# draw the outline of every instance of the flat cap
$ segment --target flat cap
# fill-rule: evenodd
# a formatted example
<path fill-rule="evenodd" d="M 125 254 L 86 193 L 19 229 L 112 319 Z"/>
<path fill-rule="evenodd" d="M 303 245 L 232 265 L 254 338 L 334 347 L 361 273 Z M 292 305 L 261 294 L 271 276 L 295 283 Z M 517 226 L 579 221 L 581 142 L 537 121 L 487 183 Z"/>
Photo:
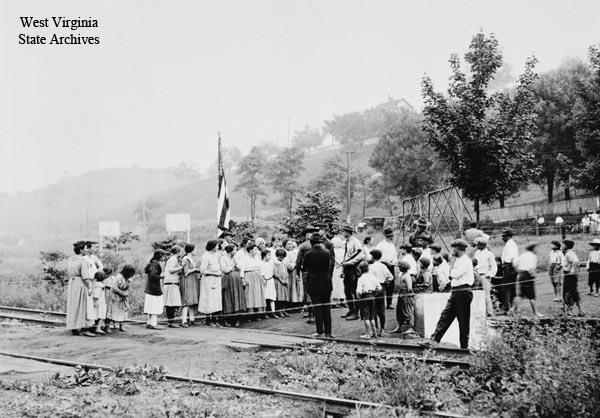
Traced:
<path fill-rule="evenodd" d="M 456 239 L 451 242 L 451 247 L 454 247 L 466 249 L 469 245 L 465 240 L 461 239 Z"/>

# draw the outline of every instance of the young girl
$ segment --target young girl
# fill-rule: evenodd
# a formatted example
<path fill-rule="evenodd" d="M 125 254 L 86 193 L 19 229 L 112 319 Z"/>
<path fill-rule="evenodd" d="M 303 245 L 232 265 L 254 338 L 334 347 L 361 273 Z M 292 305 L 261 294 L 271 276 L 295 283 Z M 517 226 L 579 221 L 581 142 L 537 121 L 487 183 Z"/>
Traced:
<path fill-rule="evenodd" d="M 119 325 L 119 331 L 125 332 L 123 325 L 123 323 L 128 320 L 130 279 L 135 275 L 135 268 L 130 265 L 125 265 L 117 276 L 111 292 L 111 300 L 110 309 L 107 316 L 113 321 Z"/>
<path fill-rule="evenodd" d="M 104 269 L 100 269 L 102 270 L 97 271 L 94 277 L 93 299 L 96 318 L 96 328 L 95 333 L 103 335 L 107 333 L 102 329 L 106 327 L 105 320 L 107 313 L 107 308 L 104 284 L 104 281 L 107 277 Z"/>
<path fill-rule="evenodd" d="M 590 290 L 588 294 L 597 297 L 599 296 L 600 278 L 600 239 L 595 239 L 589 244 L 592 246 L 592 250 L 589 252 L 586 264 L 588 273 L 588 285 Z M 596 292 L 593 291 L 594 285 L 596 286 Z"/>
<path fill-rule="evenodd" d="M 403 333 L 402 334 L 405 339 L 411 336 L 415 337 L 416 335 L 414 328 L 414 295 L 413 290 L 414 278 L 409 273 L 411 266 L 405 261 L 400 261 L 398 265 L 400 273 L 396 283 L 396 290 L 398 294 L 396 316 L 398 322 L 398 326 L 393 332 Z"/>
<path fill-rule="evenodd" d="M 563 262 L 564 281 L 563 290 L 563 306 L 565 310 L 565 313 L 571 313 L 573 305 L 577 305 L 579 316 L 584 316 L 580 302 L 580 298 L 577 287 L 577 281 L 579 265 L 579 260 L 576 254 L 573 250 L 574 246 L 574 242 L 571 240 L 563 240 L 563 251 L 565 256 Z"/>
<path fill-rule="evenodd" d="M 261 250 L 261 262 L 260 271 L 263 281 L 264 295 L 266 302 L 271 311 L 268 315 L 271 318 L 275 318 L 280 316 L 275 314 L 275 300 L 277 299 L 277 295 L 274 278 L 274 266 L 271 260 L 271 252 L 267 249 Z"/>
<path fill-rule="evenodd" d="M 378 280 L 374 275 L 369 273 L 369 266 L 367 262 L 364 261 L 359 264 L 358 268 L 360 275 L 358 279 L 356 293 L 359 299 L 360 316 L 364 323 L 366 333 L 359 337 L 365 339 L 376 338 L 380 332 L 377 328 L 375 321 L 375 295 L 382 290 Z"/>
<path fill-rule="evenodd" d="M 284 249 L 280 248 L 275 251 L 274 271 L 273 276 L 275 281 L 276 295 L 276 306 L 278 313 L 276 316 L 283 317 L 289 317 L 289 315 L 286 311 L 289 294 L 288 289 L 288 271 L 285 260 L 287 253 Z"/>
<path fill-rule="evenodd" d="M 200 296 L 198 279 L 199 269 L 197 268 L 193 257 L 195 253 L 195 244 L 186 244 L 184 248 L 185 255 L 182 259 L 182 265 L 183 269 L 181 277 L 180 287 L 182 307 L 181 315 L 182 317 L 181 327 L 187 327 L 194 324 L 195 320 L 194 311 L 197 309 Z M 188 321 L 188 313 L 189 315 L 189 324 Z"/>
<path fill-rule="evenodd" d="M 199 312 L 206 314 L 206 325 L 214 327 L 220 327 L 217 317 L 219 312 L 222 311 L 222 297 L 221 293 L 222 287 L 222 272 L 220 266 L 218 251 L 218 244 L 217 240 L 209 240 L 206 245 L 205 252 L 202 256 L 200 270 L 202 274 L 200 293 L 200 297 L 198 307 Z"/>
<path fill-rule="evenodd" d="M 103 270 L 107 277 L 104 279 L 103 284 L 105 295 L 106 306 L 105 325 L 104 329 L 105 333 L 108 333 L 112 322 L 112 329 L 115 330 L 116 328 L 115 324 L 108 318 L 108 313 L 111 309 L 110 305 L 112 304 L 111 292 L 116 280 L 116 275 L 114 275 L 112 269 L 105 267 Z"/>
<path fill-rule="evenodd" d="M 289 283 L 288 288 L 289 293 L 288 300 L 291 306 L 296 308 L 302 304 L 304 292 L 304 287 L 301 275 L 297 273 L 296 264 L 298 253 L 297 243 L 293 239 L 288 239 L 283 242 L 284 247 L 287 252 L 285 263 L 288 270 Z"/>
<path fill-rule="evenodd" d="M 150 262 L 145 268 L 145 273 L 147 274 L 147 278 L 145 292 L 144 313 L 147 313 L 147 323 L 146 328 L 156 330 L 158 329 L 157 324 L 158 315 L 162 314 L 164 305 L 163 292 L 161 286 L 161 280 L 162 268 L 160 264 L 166 253 L 166 252 L 161 249 L 156 249 Z"/>
<path fill-rule="evenodd" d="M 555 240 L 551 242 L 551 250 L 549 256 L 549 276 L 554 289 L 554 296 L 553 302 L 562 302 L 562 285 L 563 281 L 562 272 L 562 265 L 564 261 L 564 256 L 561 250 L 561 246 L 560 242 Z"/>

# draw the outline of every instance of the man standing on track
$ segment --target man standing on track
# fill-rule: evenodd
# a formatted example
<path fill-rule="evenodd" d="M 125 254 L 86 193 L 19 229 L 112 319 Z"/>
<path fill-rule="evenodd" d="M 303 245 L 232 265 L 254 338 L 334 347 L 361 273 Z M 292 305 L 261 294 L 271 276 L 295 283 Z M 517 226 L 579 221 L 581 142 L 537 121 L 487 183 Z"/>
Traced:
<path fill-rule="evenodd" d="M 501 299 L 500 301 L 503 309 L 506 313 L 511 309 L 516 293 L 516 284 L 517 276 L 516 265 L 519 255 L 517 245 L 513 239 L 514 233 L 511 228 L 506 228 L 501 231 L 501 238 L 505 243 L 502 253 L 501 259 L 503 272 L 503 277 L 500 292 Z"/>
<path fill-rule="evenodd" d="M 321 236 L 317 231 L 310 236 L 309 241 L 312 247 L 304 257 L 303 266 L 306 271 L 306 290 L 309 295 L 312 302 L 316 328 L 316 333 L 312 336 L 324 336 L 332 338 L 331 329 L 331 304 L 330 306 L 332 287 L 332 283 L 330 271 L 330 252 L 323 246 Z"/>
<path fill-rule="evenodd" d="M 346 239 L 344 255 L 344 260 L 342 264 L 344 279 L 344 283 L 346 299 L 349 309 L 349 311 L 344 315 L 342 317 L 348 320 L 355 320 L 359 319 L 356 291 L 358 276 L 357 271 L 357 265 L 366 257 L 362 254 L 362 246 L 359 240 L 353 236 L 354 228 L 350 225 L 346 225 L 342 228 L 344 233 L 344 238 Z"/>
<path fill-rule="evenodd" d="M 395 266 L 398 262 L 397 257 L 397 251 L 393 241 L 394 237 L 394 231 L 390 228 L 385 228 L 384 233 L 385 239 L 377 244 L 375 248 L 381 251 L 382 256 L 380 260 L 388 269 L 395 280 Z M 392 305 L 394 286 L 394 279 L 392 281 L 384 285 L 386 297 L 386 303 L 387 309 L 393 309 Z"/>

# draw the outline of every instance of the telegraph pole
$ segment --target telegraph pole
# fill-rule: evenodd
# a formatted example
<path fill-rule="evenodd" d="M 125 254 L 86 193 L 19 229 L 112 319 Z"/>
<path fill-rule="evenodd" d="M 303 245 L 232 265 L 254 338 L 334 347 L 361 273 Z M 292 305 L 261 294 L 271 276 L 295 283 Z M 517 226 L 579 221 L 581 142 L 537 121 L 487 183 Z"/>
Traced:
<path fill-rule="evenodd" d="M 350 223 L 351 217 L 351 196 L 350 167 L 351 155 L 355 153 L 354 151 L 348 150 L 347 152 L 346 150 L 347 156 L 347 213 L 346 222 Z"/>

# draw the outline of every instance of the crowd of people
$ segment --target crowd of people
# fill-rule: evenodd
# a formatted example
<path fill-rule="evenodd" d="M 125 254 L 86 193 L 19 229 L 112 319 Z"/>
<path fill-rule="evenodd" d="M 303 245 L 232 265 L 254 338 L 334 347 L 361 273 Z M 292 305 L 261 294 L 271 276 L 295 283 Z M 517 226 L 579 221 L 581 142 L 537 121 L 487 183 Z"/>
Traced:
<path fill-rule="evenodd" d="M 461 348 L 468 348 L 470 312 L 473 288 L 484 290 L 487 316 L 516 313 L 518 297 L 529 299 L 534 315 L 540 316 L 535 303 L 535 277 L 537 268 L 536 243 L 528 243 L 521 255 L 513 238 L 514 232 L 508 227 L 500 233 L 505 244 L 501 256 L 497 258 L 487 247 L 490 238 L 473 224 L 464 233 L 466 240 L 458 239 L 451 243 L 452 255 L 442 251 L 442 247 L 433 241 L 427 220 L 420 218 L 406 243 L 396 247 L 393 229 L 383 230 L 384 239 L 373 246 L 369 236 L 362 243 L 355 237 L 352 225 L 344 225 L 341 236 L 327 236 L 327 225 L 307 226 L 302 233 L 305 241 L 298 243 L 295 239 L 274 237 L 270 242 L 248 235 L 235 242 L 231 231 L 224 231 L 220 240 L 209 240 L 198 264 L 195 244 L 174 245 L 168 252 L 157 248 L 144 270 L 146 277 L 144 312 L 147 316 L 147 329 L 160 329 L 157 318 L 165 312 L 169 328 L 188 327 L 196 323 L 196 315 L 201 314 L 205 325 L 239 327 L 242 322 L 286 317 L 295 312 L 304 312 L 308 323 L 315 323 L 315 336 L 332 337 L 331 307 L 347 307 L 342 317 L 349 321 L 361 319 L 366 331 L 360 338 L 376 338 L 386 333 L 386 311 L 392 309 L 396 293 L 396 326 L 387 332 L 400 334 L 405 338 L 416 338 L 414 303 L 416 294 L 434 292 L 452 292 L 431 340 L 438 343 L 455 318 L 459 324 Z M 124 324 L 128 319 L 130 278 L 136 273 L 132 265 L 125 265 L 118 274 L 112 274 L 94 253 L 95 243 L 81 241 L 74 244 L 74 255 L 68 263 L 69 284 L 67 310 L 67 327 L 75 334 L 93 336 L 114 330 L 125 331 Z M 570 240 L 552 243 L 549 272 L 555 291 L 555 301 L 563 302 L 567 311 L 576 305 L 582 314 L 577 287 L 577 270 L 579 263 Z M 588 257 L 589 278 L 590 293 L 598 295 L 600 283 L 600 239 L 591 243 L 594 249 Z M 493 286 L 500 303 L 500 313 L 492 301 Z"/>

